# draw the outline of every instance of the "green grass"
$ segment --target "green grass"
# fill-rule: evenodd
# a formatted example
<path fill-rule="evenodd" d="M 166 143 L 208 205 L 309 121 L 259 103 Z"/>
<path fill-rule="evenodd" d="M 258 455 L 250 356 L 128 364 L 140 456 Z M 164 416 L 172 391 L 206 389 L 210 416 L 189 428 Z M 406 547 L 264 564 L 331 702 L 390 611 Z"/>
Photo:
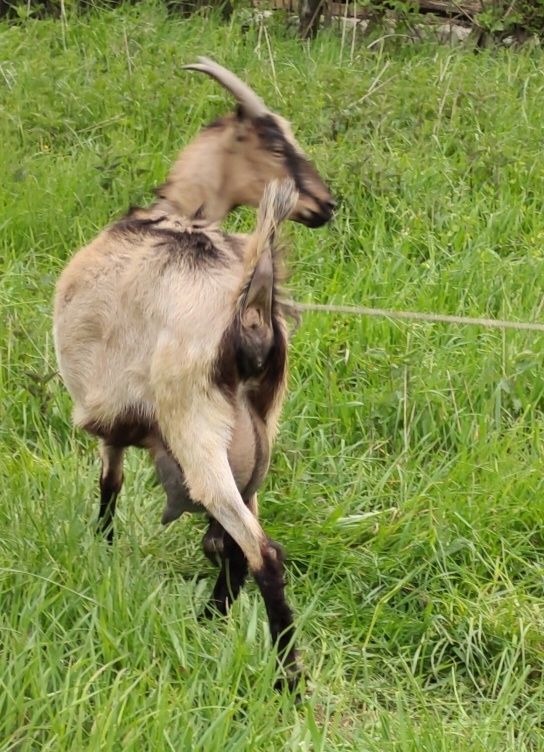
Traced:
<path fill-rule="evenodd" d="M 242 33 L 236 16 L 229 27 L 210 19 L 172 20 L 151 4 L 83 17 L 0 26 L 0 227 L 1 287 L 0 688 L 0 750 L 4 751 L 355 750 L 363 752 L 518 752 L 544 750 L 543 464 L 544 412 L 544 344 L 542 335 L 307 314 L 292 344 L 290 392 L 269 478 L 261 494 L 263 525 L 288 550 L 288 592 L 297 612 L 299 645 L 308 674 L 307 701 L 296 708 L 290 696 L 271 692 L 275 669 L 263 605 L 250 584 L 228 618 L 204 625 L 196 621 L 216 575 L 199 550 L 203 521 L 191 518 L 163 531 L 159 523 L 163 499 L 145 457 L 135 450 L 129 455 L 118 520 L 118 538 L 112 550 L 94 536 L 98 464 L 92 440 L 70 426 L 70 401 L 57 376 L 51 337 L 51 300 L 55 279 L 72 252 L 129 205 L 148 200 L 177 152 L 204 124 L 231 106 L 227 96 L 208 78 L 180 70 L 198 54 L 210 54 L 247 77 L 271 107 L 283 113 L 342 202 L 335 224 L 316 232 L 290 225 L 292 289 L 298 299 L 525 319 L 542 319 L 544 279 L 544 103 L 543 54 L 537 51 L 454 51 L 442 46 L 350 46 L 326 31 L 308 48 L 277 26 Z M 231 226 L 249 227 L 254 218 L 246 209 L 230 221 Z"/>

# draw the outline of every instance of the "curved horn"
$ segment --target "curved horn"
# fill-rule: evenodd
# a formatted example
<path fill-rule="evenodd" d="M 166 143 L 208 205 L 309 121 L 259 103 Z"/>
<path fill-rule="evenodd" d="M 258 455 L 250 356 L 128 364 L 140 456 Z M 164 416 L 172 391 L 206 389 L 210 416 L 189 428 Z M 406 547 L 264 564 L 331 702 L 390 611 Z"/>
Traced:
<path fill-rule="evenodd" d="M 227 69 L 208 58 L 200 56 L 195 64 L 184 65 L 183 68 L 189 70 L 196 70 L 207 74 L 213 78 L 230 92 L 235 98 L 248 116 L 256 118 L 261 117 L 269 112 L 263 102 L 248 85 L 243 82 L 234 74 Z"/>

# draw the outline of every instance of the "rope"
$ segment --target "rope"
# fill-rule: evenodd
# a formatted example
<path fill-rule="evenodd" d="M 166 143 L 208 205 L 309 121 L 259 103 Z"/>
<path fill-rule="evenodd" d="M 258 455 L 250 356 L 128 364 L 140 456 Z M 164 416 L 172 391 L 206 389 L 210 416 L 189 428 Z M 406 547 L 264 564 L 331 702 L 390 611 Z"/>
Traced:
<path fill-rule="evenodd" d="M 359 316 L 383 317 L 393 319 L 409 320 L 433 323 L 479 326 L 487 328 L 504 329 L 544 332 L 544 323 L 534 322 L 521 322 L 480 317 L 470 317 L 444 314 L 389 310 L 387 309 L 369 307 L 311 303 L 300 303 L 292 301 L 288 304 L 295 310 L 302 313 L 307 312 L 317 312 L 334 313 Z"/>

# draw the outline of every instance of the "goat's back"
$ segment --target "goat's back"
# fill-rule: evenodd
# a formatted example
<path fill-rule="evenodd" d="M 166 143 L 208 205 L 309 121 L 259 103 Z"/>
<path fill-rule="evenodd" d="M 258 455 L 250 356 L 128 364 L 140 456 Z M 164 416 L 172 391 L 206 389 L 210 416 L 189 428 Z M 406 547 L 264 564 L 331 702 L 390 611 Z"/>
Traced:
<path fill-rule="evenodd" d="M 60 372 L 74 400 L 74 419 L 77 424 L 99 423 L 108 426 L 125 412 L 136 410 L 142 418 L 154 420 L 154 401 L 150 385 L 150 375 L 154 354 L 162 341 L 173 336 L 185 347 L 188 366 L 204 370 L 215 358 L 222 336 L 232 317 L 243 274 L 243 236 L 228 236 L 216 229 L 200 229 L 189 226 L 183 219 L 146 211 L 141 211 L 112 225 L 74 256 L 60 277 L 56 290 L 54 313 L 54 336 Z"/>

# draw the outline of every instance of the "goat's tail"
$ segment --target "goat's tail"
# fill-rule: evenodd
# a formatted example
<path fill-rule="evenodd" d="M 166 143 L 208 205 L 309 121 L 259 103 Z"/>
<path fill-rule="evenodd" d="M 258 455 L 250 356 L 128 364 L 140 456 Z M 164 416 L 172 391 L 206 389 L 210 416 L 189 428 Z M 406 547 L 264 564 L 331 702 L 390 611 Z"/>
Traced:
<path fill-rule="evenodd" d="M 291 214 L 298 200 L 298 192 L 292 179 L 285 179 L 280 181 L 275 180 L 267 185 L 260 203 L 256 230 L 251 237 L 246 251 L 245 262 L 246 280 L 252 275 L 264 251 L 270 249 L 273 257 L 275 235 L 279 225 Z"/>

